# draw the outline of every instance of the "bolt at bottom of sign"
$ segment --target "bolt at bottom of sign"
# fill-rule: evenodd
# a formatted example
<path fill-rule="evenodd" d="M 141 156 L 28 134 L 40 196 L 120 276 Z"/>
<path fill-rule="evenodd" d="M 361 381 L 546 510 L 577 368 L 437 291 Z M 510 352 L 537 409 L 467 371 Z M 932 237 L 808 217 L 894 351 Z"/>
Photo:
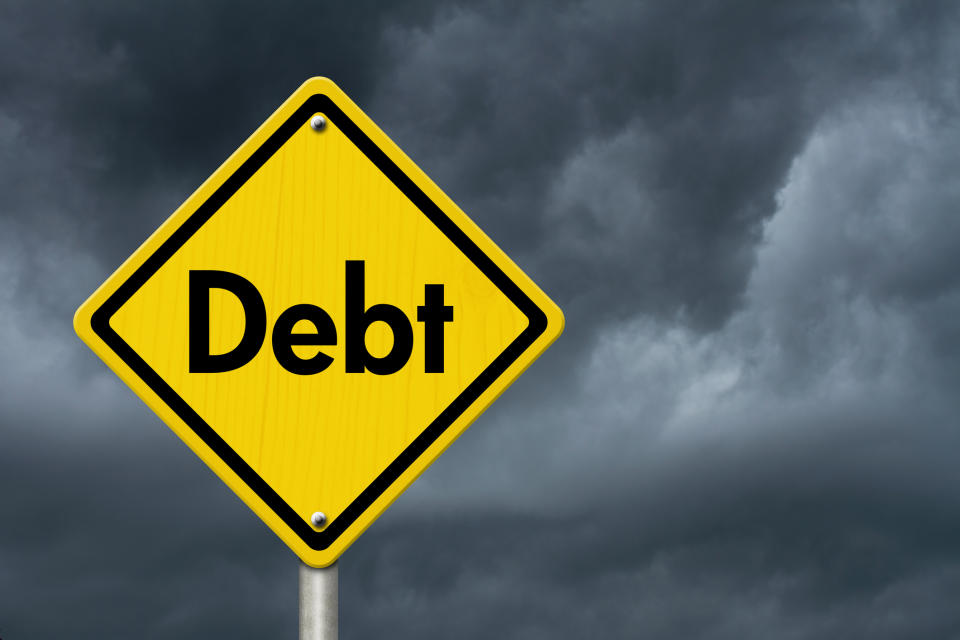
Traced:
<path fill-rule="evenodd" d="M 312 514 L 311 519 L 311 523 L 316 527 L 321 527 L 325 524 L 326 520 L 326 515 L 322 512 L 319 511 Z"/>

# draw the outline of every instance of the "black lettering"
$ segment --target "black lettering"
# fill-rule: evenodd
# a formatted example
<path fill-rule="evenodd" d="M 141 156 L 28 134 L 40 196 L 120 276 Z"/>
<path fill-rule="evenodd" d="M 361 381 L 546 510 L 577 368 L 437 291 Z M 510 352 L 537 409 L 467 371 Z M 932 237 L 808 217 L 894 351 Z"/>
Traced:
<path fill-rule="evenodd" d="M 286 309 L 277 320 L 272 333 L 272 344 L 277 361 L 286 369 L 292 373 L 300 375 L 311 375 L 324 371 L 333 362 L 333 358 L 321 352 L 308 359 L 301 358 L 294 353 L 292 345 L 303 345 L 327 346 L 336 344 L 337 338 L 336 328 L 332 319 L 322 308 L 309 304 L 298 304 Z M 315 333 L 292 333 L 294 327 L 299 320 L 307 320 L 315 326 Z"/>
<path fill-rule="evenodd" d="M 361 373 L 368 371 L 378 375 L 388 375 L 396 372 L 404 366 L 411 355 L 413 343 L 412 327 L 406 315 L 397 307 L 387 304 L 378 304 L 365 309 L 365 264 L 363 260 L 346 261 L 345 302 L 345 368 L 347 373 Z M 393 335 L 393 344 L 389 353 L 382 357 L 376 357 L 370 354 L 366 345 L 366 333 L 370 325 L 379 321 L 389 325 Z"/>
<path fill-rule="evenodd" d="M 426 373 L 444 373 L 444 323 L 453 321 L 453 307 L 444 305 L 443 284 L 427 284 L 424 288 L 424 305 L 417 307 L 417 321 L 424 323 L 424 360 Z"/>
<path fill-rule="evenodd" d="M 259 352 L 265 336 L 266 314 L 264 303 L 255 286 L 239 275 L 225 271 L 205 270 L 190 270 L 189 275 L 188 309 L 189 373 L 218 373 L 233 370 L 248 363 Z M 244 332 L 238 345 L 230 351 L 222 354 L 210 354 L 210 304 L 209 291 L 214 288 L 223 289 L 235 295 L 242 305 L 245 318 Z"/>

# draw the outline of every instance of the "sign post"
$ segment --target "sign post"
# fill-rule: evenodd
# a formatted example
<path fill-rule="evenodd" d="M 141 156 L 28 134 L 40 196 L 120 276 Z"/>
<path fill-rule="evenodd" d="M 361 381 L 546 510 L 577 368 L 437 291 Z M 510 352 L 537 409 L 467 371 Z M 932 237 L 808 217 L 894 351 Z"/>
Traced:
<path fill-rule="evenodd" d="M 302 622 L 318 638 L 336 628 L 336 559 L 563 331 L 560 309 L 332 81 L 313 77 L 293 93 L 78 309 L 73 323 L 79 336 L 310 568 L 335 567 L 324 572 L 301 568 Z"/>
<path fill-rule="evenodd" d="M 300 602 L 299 606 L 300 640 L 337 640 L 339 624 L 339 585 L 338 566 L 336 562 L 324 568 L 313 568 L 301 562 L 299 573 Z"/>

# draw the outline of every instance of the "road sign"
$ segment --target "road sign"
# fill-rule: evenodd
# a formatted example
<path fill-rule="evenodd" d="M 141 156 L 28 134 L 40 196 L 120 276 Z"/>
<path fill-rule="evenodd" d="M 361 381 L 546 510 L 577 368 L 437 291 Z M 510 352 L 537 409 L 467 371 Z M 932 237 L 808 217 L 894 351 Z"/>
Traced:
<path fill-rule="evenodd" d="M 563 316 L 554 303 L 330 80 L 315 77 L 302 85 L 76 312 L 76 332 L 309 566 L 328 566 L 562 332 Z"/>

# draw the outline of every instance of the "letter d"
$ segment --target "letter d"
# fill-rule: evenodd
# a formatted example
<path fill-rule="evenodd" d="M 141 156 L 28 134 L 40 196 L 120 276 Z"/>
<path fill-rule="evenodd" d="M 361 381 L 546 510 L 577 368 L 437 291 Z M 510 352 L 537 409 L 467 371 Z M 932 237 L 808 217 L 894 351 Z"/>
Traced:
<path fill-rule="evenodd" d="M 210 270 L 190 270 L 189 275 L 188 312 L 189 318 L 189 373 L 218 373 L 233 370 L 246 364 L 259 352 L 265 336 L 266 322 L 266 312 L 263 300 L 252 283 L 240 276 L 231 272 Z M 210 308 L 209 291 L 214 288 L 223 289 L 235 295 L 241 303 L 245 318 L 244 332 L 238 345 L 229 352 L 215 355 L 210 353 Z"/>

